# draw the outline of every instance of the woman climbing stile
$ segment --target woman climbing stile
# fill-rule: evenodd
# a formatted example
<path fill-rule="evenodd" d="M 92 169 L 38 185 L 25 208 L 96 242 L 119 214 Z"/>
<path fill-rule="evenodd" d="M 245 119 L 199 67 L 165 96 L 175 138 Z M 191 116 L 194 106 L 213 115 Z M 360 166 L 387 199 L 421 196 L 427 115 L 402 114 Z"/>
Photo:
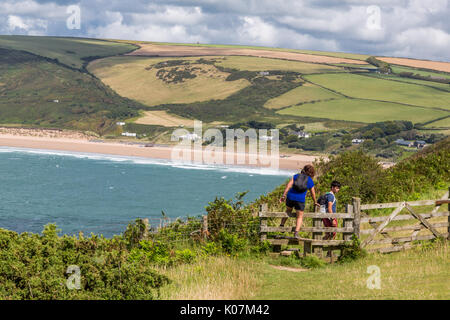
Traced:
<path fill-rule="evenodd" d="M 310 190 L 315 206 L 321 206 L 317 203 L 316 196 L 314 186 L 313 178 L 315 174 L 314 166 L 310 165 L 306 165 L 300 173 L 293 176 L 287 185 L 283 195 L 280 200 L 280 203 L 286 201 L 286 213 L 290 214 L 294 209 L 296 210 L 297 218 L 295 231 L 294 236 L 295 238 L 299 238 L 298 233 L 302 225 L 303 221 L 303 216 L 305 208 L 306 195 L 309 189 Z M 280 227 L 284 227 L 287 218 L 283 218 L 281 222 Z"/>

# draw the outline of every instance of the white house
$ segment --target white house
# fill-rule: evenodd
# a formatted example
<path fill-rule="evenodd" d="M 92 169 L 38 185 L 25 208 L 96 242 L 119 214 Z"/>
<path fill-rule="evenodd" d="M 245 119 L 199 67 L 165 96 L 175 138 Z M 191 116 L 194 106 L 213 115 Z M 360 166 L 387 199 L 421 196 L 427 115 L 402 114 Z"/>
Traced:
<path fill-rule="evenodd" d="M 124 132 L 123 134 L 122 132 L 122 136 L 132 137 L 136 137 L 138 135 L 135 133 Z"/>
<path fill-rule="evenodd" d="M 117 122 L 116 125 L 121 126 L 125 126 L 126 123 L 124 122 Z"/>
<path fill-rule="evenodd" d="M 307 132 L 302 131 L 300 132 L 295 133 L 297 134 L 298 138 L 303 138 L 307 139 L 311 137 L 311 134 Z"/>
<path fill-rule="evenodd" d="M 351 144 L 358 145 L 364 142 L 364 139 L 353 139 L 352 142 L 353 143 Z"/>
<path fill-rule="evenodd" d="M 184 140 L 196 141 L 200 139 L 200 138 L 197 134 L 193 133 L 194 134 L 189 134 L 181 136 L 179 137 Z"/>

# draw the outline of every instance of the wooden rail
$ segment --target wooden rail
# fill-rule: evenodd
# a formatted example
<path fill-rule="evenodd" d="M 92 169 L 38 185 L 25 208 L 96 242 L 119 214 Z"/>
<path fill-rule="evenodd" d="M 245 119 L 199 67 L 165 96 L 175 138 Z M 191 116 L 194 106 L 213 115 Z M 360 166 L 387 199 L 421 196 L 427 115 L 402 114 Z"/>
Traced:
<path fill-rule="evenodd" d="M 312 227 L 304 227 L 299 231 L 312 233 L 312 238 L 296 238 L 270 234 L 274 233 L 290 233 L 295 231 L 295 227 L 284 227 L 269 225 L 269 221 L 279 218 L 296 218 L 296 213 L 276 212 L 269 212 L 267 204 L 263 204 L 260 208 L 259 216 L 260 220 L 260 239 L 269 241 L 274 247 L 279 249 L 283 245 L 304 244 L 304 255 L 313 253 L 321 256 L 323 251 L 339 249 L 344 245 L 350 243 L 353 234 L 362 240 L 361 246 L 369 251 L 377 251 L 383 253 L 393 252 L 411 248 L 413 241 L 429 240 L 437 238 L 450 238 L 450 189 L 442 199 L 434 200 L 408 201 L 391 203 L 361 204 L 361 200 L 356 197 L 352 199 L 352 204 L 348 204 L 344 213 L 325 214 L 316 212 L 310 213 L 304 213 L 303 217 L 312 219 Z M 334 228 L 324 227 L 322 222 L 323 218 L 331 218 L 342 219 L 342 226 Z M 369 216 L 368 211 L 378 209 L 394 209 L 389 215 L 379 216 Z M 323 233 L 343 233 L 342 240 L 322 240 Z M 417 207 L 434 206 L 428 213 L 417 213 Z M 430 222 L 429 220 L 438 217 L 448 217 L 446 221 Z M 448 211 L 440 211 L 441 205 L 448 204 Z M 417 224 L 401 225 L 402 222 L 415 221 Z M 395 236 L 392 233 L 413 232 L 407 235 L 402 234 Z M 361 229 L 368 224 L 372 229 Z M 373 248 L 374 245 L 383 245 L 385 247 Z M 428 232 L 428 234 L 418 234 L 421 232 Z M 400 215 L 401 211 L 407 213 Z M 397 224 L 392 226 L 393 221 Z"/>

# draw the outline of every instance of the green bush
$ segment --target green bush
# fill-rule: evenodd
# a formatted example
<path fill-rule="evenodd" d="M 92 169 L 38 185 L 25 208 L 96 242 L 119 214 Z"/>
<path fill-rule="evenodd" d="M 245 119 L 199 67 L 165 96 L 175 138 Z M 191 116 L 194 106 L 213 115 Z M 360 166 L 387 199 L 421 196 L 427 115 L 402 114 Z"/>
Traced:
<path fill-rule="evenodd" d="M 306 268 L 312 269 L 317 268 L 321 268 L 325 266 L 326 264 L 325 262 L 318 257 L 314 255 L 308 255 L 308 256 L 300 258 L 300 265 Z"/>
<path fill-rule="evenodd" d="M 79 237 L 58 236 L 58 230 L 55 225 L 46 225 L 41 235 L 28 233 L 19 234 L 6 230 L 0 229 L 0 299 L 4 300 L 17 299 L 36 299 L 43 300 L 66 299 L 144 299 L 148 300 L 157 298 L 159 288 L 170 282 L 168 278 L 155 272 L 150 265 L 140 263 L 129 258 L 128 244 L 123 238 L 117 236 L 111 239 L 107 239 L 93 235 L 87 239 L 80 233 Z M 80 290 L 69 290 L 66 284 L 71 275 L 67 273 L 68 266 L 79 266 L 80 274 Z"/>
<path fill-rule="evenodd" d="M 344 263 L 349 262 L 363 258 L 367 256 L 367 252 L 363 249 L 361 247 L 360 239 L 355 235 L 353 233 L 352 239 L 352 243 L 350 244 L 345 244 L 342 248 L 342 253 L 340 257 L 339 255 L 338 262 L 340 263 Z"/>
<path fill-rule="evenodd" d="M 236 255 L 241 252 L 248 248 L 249 243 L 247 239 L 243 238 L 239 238 L 236 234 L 231 234 L 227 231 L 225 229 L 221 229 L 218 236 L 218 241 L 220 244 L 224 252 L 231 255 Z"/>
<path fill-rule="evenodd" d="M 221 253 L 221 248 L 214 242 L 207 242 L 201 249 L 203 254 L 209 256 L 213 256 L 217 255 Z"/>

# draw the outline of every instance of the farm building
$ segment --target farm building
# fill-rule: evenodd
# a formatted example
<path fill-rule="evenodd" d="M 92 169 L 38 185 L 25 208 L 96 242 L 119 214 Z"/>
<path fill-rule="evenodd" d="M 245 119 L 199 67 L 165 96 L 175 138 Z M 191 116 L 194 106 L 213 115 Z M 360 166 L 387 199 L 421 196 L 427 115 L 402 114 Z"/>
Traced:
<path fill-rule="evenodd" d="M 406 141 L 403 139 L 397 139 L 395 142 L 397 145 L 409 147 L 413 147 L 414 145 L 414 143 L 410 141 Z"/>

